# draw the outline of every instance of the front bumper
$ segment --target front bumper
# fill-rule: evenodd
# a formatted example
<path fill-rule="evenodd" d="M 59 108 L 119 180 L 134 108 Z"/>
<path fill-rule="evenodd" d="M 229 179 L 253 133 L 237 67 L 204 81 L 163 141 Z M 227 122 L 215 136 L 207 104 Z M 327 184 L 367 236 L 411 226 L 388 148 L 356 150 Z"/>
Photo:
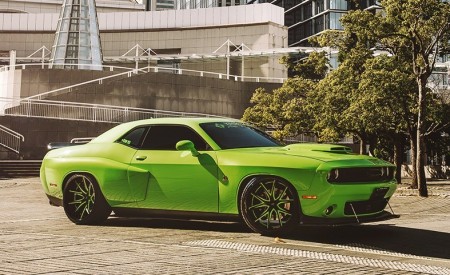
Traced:
<path fill-rule="evenodd" d="M 326 225 L 331 226 L 348 225 L 365 223 L 382 221 L 399 218 L 400 215 L 393 214 L 387 211 L 383 211 L 374 215 L 364 216 L 357 216 L 341 218 L 325 218 L 305 216 L 302 217 L 300 223 L 302 225 Z"/>
<path fill-rule="evenodd" d="M 49 204 L 53 206 L 62 206 L 63 204 L 63 203 L 62 199 L 55 197 L 52 196 L 48 194 L 46 194 L 49 200 Z"/>

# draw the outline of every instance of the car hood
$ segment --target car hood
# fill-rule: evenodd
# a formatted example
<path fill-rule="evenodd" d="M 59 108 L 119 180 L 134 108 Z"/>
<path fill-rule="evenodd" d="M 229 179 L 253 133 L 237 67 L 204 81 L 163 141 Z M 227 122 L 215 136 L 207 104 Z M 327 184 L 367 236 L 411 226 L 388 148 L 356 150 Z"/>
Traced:
<path fill-rule="evenodd" d="M 321 162 L 333 162 L 340 163 L 341 166 L 351 166 L 355 165 L 362 166 L 393 166 L 390 163 L 367 155 L 353 154 L 351 148 L 341 145 L 324 144 L 304 143 L 300 143 L 298 144 L 293 144 L 282 147 L 268 147 L 254 148 L 238 149 L 247 152 L 245 153 L 264 154 L 271 154 L 288 156 L 312 159 Z"/>

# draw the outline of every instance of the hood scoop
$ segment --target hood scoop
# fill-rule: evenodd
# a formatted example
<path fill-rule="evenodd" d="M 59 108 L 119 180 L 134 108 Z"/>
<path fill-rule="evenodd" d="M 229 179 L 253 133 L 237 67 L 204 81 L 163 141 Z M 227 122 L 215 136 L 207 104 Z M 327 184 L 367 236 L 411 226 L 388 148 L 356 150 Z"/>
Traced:
<path fill-rule="evenodd" d="M 341 154 L 347 154 L 352 153 L 352 149 L 349 147 L 341 145 L 326 144 L 308 143 L 299 143 L 297 144 L 293 144 L 286 146 L 286 150 L 293 151 L 302 151 L 306 150 L 311 151 L 325 152 Z"/>

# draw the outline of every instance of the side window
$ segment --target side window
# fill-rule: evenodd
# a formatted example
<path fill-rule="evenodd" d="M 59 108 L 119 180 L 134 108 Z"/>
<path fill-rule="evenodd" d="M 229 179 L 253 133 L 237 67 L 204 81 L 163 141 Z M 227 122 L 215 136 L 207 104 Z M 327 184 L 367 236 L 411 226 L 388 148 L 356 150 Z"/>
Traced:
<path fill-rule="evenodd" d="M 147 129 L 146 127 L 141 127 L 132 130 L 126 134 L 121 138 L 116 142 L 118 142 L 122 144 L 136 148 L 138 148 L 140 145 L 142 141 L 142 139 Z"/>
<path fill-rule="evenodd" d="M 166 125 L 157 125 L 155 126 L 151 126 L 143 144 L 142 149 L 151 150 L 176 150 L 176 143 L 182 140 L 189 140 L 193 142 L 197 150 L 202 151 L 207 150 L 210 148 L 208 145 L 196 132 L 189 128 L 184 126 Z"/>

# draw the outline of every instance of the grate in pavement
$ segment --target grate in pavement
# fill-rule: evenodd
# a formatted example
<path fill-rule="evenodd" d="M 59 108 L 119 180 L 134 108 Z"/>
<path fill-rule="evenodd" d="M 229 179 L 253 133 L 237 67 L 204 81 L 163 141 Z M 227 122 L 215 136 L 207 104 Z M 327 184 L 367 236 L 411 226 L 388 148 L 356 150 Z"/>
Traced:
<path fill-rule="evenodd" d="M 245 252 L 248 252 L 266 254 L 273 254 L 285 256 L 290 256 L 307 258 L 311 259 L 328 261 L 375 267 L 391 269 L 395 270 L 417 272 L 422 273 L 444 275 L 450 275 L 450 269 L 448 268 L 438 266 L 424 265 L 383 260 L 335 254 L 287 248 L 275 247 L 242 243 L 238 243 L 220 240 L 199 240 L 197 241 L 193 241 L 182 243 L 185 245 L 216 248 L 229 249 Z"/>

